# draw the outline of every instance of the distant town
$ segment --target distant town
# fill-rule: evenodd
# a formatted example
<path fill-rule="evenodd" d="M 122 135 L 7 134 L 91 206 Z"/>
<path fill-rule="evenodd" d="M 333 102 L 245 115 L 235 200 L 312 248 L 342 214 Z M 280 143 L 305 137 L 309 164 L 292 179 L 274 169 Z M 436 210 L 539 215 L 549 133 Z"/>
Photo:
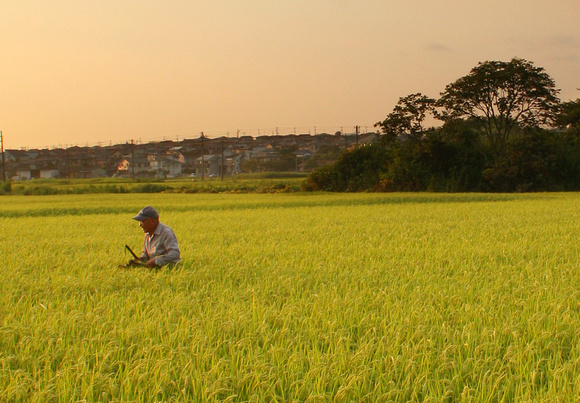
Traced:
<path fill-rule="evenodd" d="M 171 178 L 185 176 L 204 178 L 231 176 L 241 173 L 271 171 L 290 172 L 309 172 L 320 166 L 333 163 L 344 150 L 375 142 L 379 137 L 378 133 L 348 134 L 337 132 L 333 134 L 297 134 L 208 138 L 203 136 L 198 138 L 175 141 L 168 140 L 138 144 L 131 142 L 106 146 L 56 148 L 52 149 L 26 149 L 18 150 L 8 149 L 4 151 L 4 166 L 7 178 L 13 181 L 60 178 L 73 179 L 114 177 L 133 178 Z"/>

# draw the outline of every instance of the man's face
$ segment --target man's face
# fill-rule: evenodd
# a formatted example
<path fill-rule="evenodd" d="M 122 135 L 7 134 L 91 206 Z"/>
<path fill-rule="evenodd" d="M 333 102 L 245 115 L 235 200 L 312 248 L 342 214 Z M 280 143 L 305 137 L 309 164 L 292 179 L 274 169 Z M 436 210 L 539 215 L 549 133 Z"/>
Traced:
<path fill-rule="evenodd" d="M 158 223 L 158 219 L 152 218 L 146 218 L 143 220 L 138 222 L 144 232 L 146 233 L 153 234 L 156 228 Z"/>

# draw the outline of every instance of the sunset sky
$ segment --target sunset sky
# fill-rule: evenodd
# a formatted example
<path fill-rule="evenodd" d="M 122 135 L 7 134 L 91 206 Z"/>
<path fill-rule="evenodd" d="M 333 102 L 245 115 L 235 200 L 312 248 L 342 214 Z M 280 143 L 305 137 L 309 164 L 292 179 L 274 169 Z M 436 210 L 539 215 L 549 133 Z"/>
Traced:
<path fill-rule="evenodd" d="M 555 81 L 563 101 L 580 98 L 580 2 L 576 0 L 493 0 L 481 1 L 457 0 L 155 0 L 32 0 L 28 1 L 0 0 L 0 129 L 4 134 L 4 148 L 40 148 L 71 145 L 89 145 L 197 137 L 202 131 L 211 137 L 240 134 L 272 134 L 277 127 L 280 134 L 349 130 L 356 124 L 368 128 L 391 112 L 399 97 L 418 92 L 437 98 L 446 85 L 467 74 L 479 61 L 524 58 L 543 68 Z"/>

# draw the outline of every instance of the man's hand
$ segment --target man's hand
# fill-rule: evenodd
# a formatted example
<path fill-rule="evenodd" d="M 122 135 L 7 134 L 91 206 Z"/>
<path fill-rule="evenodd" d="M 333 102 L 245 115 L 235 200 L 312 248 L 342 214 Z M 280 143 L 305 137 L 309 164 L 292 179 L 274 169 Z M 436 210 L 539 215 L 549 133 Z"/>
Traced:
<path fill-rule="evenodd" d="M 119 265 L 120 268 L 128 268 L 138 266 L 144 266 L 145 264 L 145 263 L 137 259 L 130 259 L 128 263 L 123 265 Z"/>
<path fill-rule="evenodd" d="M 146 267 L 152 268 L 156 266 L 155 258 L 151 258 L 153 259 L 148 260 L 145 264 Z"/>

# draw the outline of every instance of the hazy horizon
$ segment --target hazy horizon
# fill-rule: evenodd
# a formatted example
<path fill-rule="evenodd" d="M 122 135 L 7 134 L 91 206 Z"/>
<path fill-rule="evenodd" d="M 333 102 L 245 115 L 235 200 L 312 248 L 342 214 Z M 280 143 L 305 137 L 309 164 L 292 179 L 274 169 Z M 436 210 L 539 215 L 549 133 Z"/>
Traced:
<path fill-rule="evenodd" d="M 244 2 L 224 1 L 205 2 L 136 0 L 91 2 L 83 0 L 15 2 L 0 0 L 3 12 L 0 18 L 1 49 L 0 124 L 6 149 L 120 143 L 136 139 L 142 142 L 198 137 L 201 131 L 210 136 L 245 134 L 286 134 L 294 132 L 353 131 L 355 125 L 369 127 L 389 114 L 399 98 L 417 92 L 436 98 L 448 84 L 467 74 L 479 61 L 524 58 L 543 68 L 554 79 L 563 101 L 580 98 L 580 34 L 577 28 L 580 3 L 570 0 L 547 3 L 518 0 L 507 2 L 492 0 L 482 6 L 457 0 L 436 2 L 371 0 L 329 0 L 274 2 L 250 0 Z"/>

